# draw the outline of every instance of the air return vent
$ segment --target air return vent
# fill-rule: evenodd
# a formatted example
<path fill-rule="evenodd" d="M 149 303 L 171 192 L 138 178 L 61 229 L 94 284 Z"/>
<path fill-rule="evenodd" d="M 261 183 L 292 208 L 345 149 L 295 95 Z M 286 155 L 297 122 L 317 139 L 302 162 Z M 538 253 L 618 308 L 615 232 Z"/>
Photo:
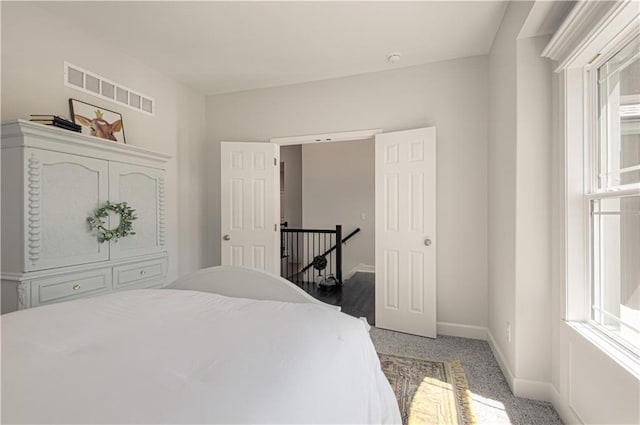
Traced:
<path fill-rule="evenodd" d="M 69 87 L 79 90 L 92 95 L 112 102 L 119 105 L 123 105 L 148 115 L 154 115 L 155 111 L 155 103 L 154 99 L 114 82 L 104 78 L 96 74 L 69 63 L 65 61 L 64 66 L 64 84 Z"/>

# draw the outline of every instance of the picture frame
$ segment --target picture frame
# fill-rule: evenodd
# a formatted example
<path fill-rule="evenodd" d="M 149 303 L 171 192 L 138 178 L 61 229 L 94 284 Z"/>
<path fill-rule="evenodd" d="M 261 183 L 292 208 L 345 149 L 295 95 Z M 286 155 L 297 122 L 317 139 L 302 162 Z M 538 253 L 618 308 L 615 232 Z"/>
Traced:
<path fill-rule="evenodd" d="M 95 105 L 90 104 L 76 99 L 69 98 L 70 115 L 74 123 L 81 125 L 82 129 L 82 133 L 112 141 L 119 143 L 126 144 L 122 115 L 120 113 Z"/>

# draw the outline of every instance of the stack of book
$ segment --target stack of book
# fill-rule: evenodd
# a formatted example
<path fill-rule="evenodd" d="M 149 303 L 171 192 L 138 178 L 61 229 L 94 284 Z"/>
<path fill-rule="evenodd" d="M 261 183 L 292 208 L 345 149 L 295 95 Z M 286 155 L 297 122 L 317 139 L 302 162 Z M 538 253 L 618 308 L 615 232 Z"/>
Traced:
<path fill-rule="evenodd" d="M 30 121 L 42 124 L 49 125 L 68 130 L 77 132 L 81 132 L 81 126 L 77 124 L 62 117 L 54 115 L 31 115 Z"/>

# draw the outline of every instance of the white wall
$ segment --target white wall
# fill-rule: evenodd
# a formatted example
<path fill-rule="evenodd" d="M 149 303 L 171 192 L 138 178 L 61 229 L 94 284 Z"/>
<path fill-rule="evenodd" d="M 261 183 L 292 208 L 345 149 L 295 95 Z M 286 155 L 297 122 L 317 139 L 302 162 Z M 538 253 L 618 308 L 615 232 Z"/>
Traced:
<path fill-rule="evenodd" d="M 551 380 L 551 343 L 550 339 L 551 323 L 551 268 L 550 263 L 551 211 L 551 186 L 552 100 L 552 74 L 551 61 L 540 56 L 549 39 L 549 35 L 517 40 L 517 137 L 516 160 L 516 320 L 515 334 L 517 347 L 516 372 L 519 380 L 529 381 L 530 391 L 546 392 L 545 384 Z M 532 382 L 539 387 L 533 389 Z"/>
<path fill-rule="evenodd" d="M 122 112 L 127 143 L 173 155 L 167 170 L 167 214 L 169 262 L 169 279 L 201 267 L 204 238 L 205 205 L 203 196 L 205 159 L 201 154 L 205 133 L 204 115 L 205 98 L 138 61 L 121 53 L 119 47 L 108 44 L 95 35 L 77 32 L 67 23 L 59 21 L 32 4 L 2 2 L 2 120 L 28 119 L 30 114 L 57 114 L 69 117 L 68 101 L 71 97 Z M 156 114 L 152 117 L 63 86 L 63 64 L 65 60 L 155 98 Z"/>
<path fill-rule="evenodd" d="M 345 274 L 354 269 L 359 265 L 375 265 L 375 150 L 374 139 L 362 141 L 308 144 L 302 147 L 303 159 L 303 227 L 310 228 L 332 229 L 338 224 L 342 224 L 343 238 L 358 227 L 362 230 L 343 246 L 343 270 Z M 361 214 L 366 215 L 363 220 Z"/>
<path fill-rule="evenodd" d="M 548 384 L 551 375 L 550 306 L 551 299 L 550 232 L 551 184 L 551 62 L 540 55 L 550 38 L 546 36 L 517 39 L 531 9 L 532 3 L 516 2 L 509 4 L 490 54 L 490 94 L 489 188 L 489 329 L 492 346 L 500 362 L 508 382 L 516 395 L 536 398 L 549 399 Z M 507 321 L 511 327 L 511 341 L 508 336 Z"/>
<path fill-rule="evenodd" d="M 303 225 L 303 201 L 302 197 L 303 187 L 303 174 L 302 145 L 281 146 L 280 153 L 280 160 L 284 165 L 284 173 L 285 179 L 284 183 L 286 195 L 285 196 L 285 206 L 284 217 L 290 228 L 301 228 Z"/>
<path fill-rule="evenodd" d="M 220 260 L 220 140 L 266 141 L 273 137 L 378 128 L 391 131 L 436 125 L 438 133 L 437 207 L 438 221 L 438 321 L 485 327 L 487 322 L 487 179 L 488 72 L 487 56 L 441 62 L 390 71 L 289 86 L 207 97 L 207 120 L 209 175 L 209 235 L 208 264 L 219 264 Z"/>
<path fill-rule="evenodd" d="M 515 243 L 516 152 L 517 123 L 516 116 L 517 97 L 516 62 L 516 38 L 527 12 L 524 3 L 513 3 L 508 6 L 497 34 L 489 56 L 489 94 L 490 100 L 488 156 L 489 181 L 488 188 L 488 277 L 489 333 L 502 355 L 504 363 L 503 369 L 515 370 L 515 341 L 516 335 L 512 335 L 512 341 L 508 342 L 507 323 L 515 330 L 515 308 L 516 304 L 515 291 L 515 266 L 516 262 Z"/>
<path fill-rule="evenodd" d="M 209 219 L 207 215 L 207 195 L 206 180 L 208 164 L 206 156 L 202 154 L 206 149 L 206 133 L 205 116 L 206 104 L 204 95 L 196 94 L 180 86 L 176 86 L 175 93 L 177 101 L 175 122 L 176 132 L 174 140 L 177 144 L 178 214 L 178 225 L 176 230 L 178 238 L 178 277 L 203 268 L 207 262 L 205 254 L 206 250 L 206 224 Z"/>

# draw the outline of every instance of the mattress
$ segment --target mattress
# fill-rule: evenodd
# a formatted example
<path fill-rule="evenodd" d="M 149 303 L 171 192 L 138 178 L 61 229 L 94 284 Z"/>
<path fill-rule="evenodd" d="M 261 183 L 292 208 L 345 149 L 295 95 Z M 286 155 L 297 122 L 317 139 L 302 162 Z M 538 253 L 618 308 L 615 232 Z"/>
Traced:
<path fill-rule="evenodd" d="M 159 289 L 126 291 L 20 311 L 2 316 L 2 423 L 401 423 L 398 406 L 390 386 L 381 371 L 379 361 L 363 322 L 320 305 L 243 299 L 196 291 Z"/>

